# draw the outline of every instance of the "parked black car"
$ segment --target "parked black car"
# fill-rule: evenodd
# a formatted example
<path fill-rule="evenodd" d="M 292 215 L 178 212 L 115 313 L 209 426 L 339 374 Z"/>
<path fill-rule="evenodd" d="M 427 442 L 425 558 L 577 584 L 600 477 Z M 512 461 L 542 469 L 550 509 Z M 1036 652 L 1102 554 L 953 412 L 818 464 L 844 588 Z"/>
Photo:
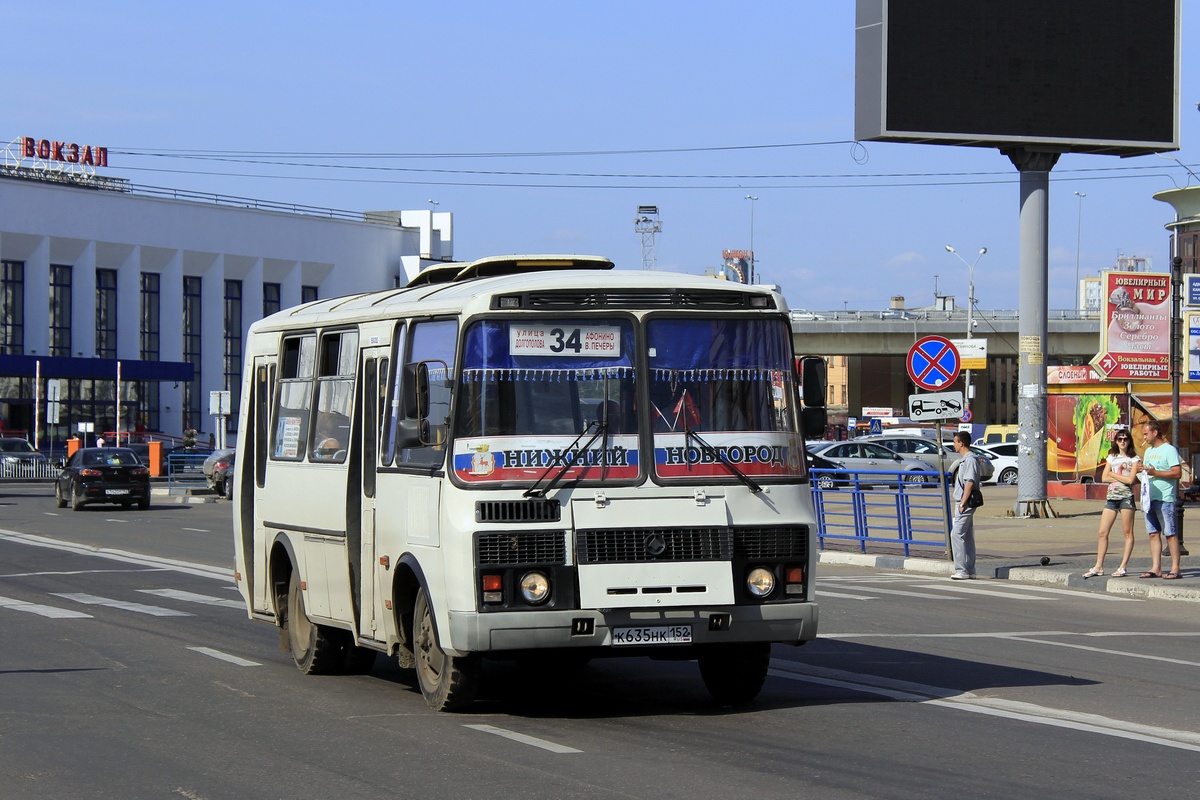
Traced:
<path fill-rule="evenodd" d="M 48 459 L 23 438 L 6 437 L 0 439 L 0 475 L 7 477 L 50 477 Z"/>
<path fill-rule="evenodd" d="M 126 509 L 135 503 L 144 510 L 150 507 L 150 470 L 140 461 L 135 453 L 127 448 L 106 447 L 78 449 L 64 465 L 55 485 L 56 502 L 59 508 L 65 508 L 69 502 L 74 510 L 79 511 L 86 503 L 115 503 Z"/>
<path fill-rule="evenodd" d="M 219 495 L 228 499 L 232 499 L 232 483 L 234 471 L 234 458 L 230 456 L 227 462 L 221 462 L 220 468 L 214 471 L 212 478 L 212 485 Z"/>

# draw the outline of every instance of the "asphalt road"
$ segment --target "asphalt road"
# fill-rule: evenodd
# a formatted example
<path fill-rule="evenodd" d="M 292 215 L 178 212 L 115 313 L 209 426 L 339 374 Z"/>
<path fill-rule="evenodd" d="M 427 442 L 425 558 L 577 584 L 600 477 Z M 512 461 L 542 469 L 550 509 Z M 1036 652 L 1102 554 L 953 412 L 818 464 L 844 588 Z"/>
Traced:
<path fill-rule="evenodd" d="M 1200 777 L 1200 622 L 1190 605 L 999 582 L 960 584 L 941 579 L 844 567 L 824 567 L 818 584 L 822 638 L 804 649 L 777 647 L 765 691 L 749 709 L 719 708 L 710 701 L 693 664 L 630 659 L 598 660 L 578 674 L 559 679 L 504 663 L 490 665 L 481 701 L 466 715 L 429 712 L 410 673 L 381 656 L 370 676 L 319 678 L 299 675 L 271 626 L 247 620 L 228 576 L 232 553 L 228 504 L 156 504 L 147 512 L 113 509 L 56 510 L 48 490 L 0 486 L 0 796 L 7 798 L 485 797 L 560 798 L 855 798 L 1076 796 L 1085 797 L 1189 797 Z"/>

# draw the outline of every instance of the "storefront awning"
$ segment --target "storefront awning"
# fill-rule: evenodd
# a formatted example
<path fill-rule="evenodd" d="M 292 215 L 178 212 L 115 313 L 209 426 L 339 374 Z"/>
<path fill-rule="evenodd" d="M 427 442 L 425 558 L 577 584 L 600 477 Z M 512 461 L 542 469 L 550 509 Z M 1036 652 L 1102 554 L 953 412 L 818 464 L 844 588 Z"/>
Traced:
<path fill-rule="evenodd" d="M 114 359 L 20 355 L 0 355 L 0 376 L 35 378 L 40 362 L 40 374 L 43 379 L 83 379 L 116 380 L 118 360 Z M 195 374 L 194 366 L 188 362 L 133 360 L 120 359 L 122 381 L 191 381 Z"/>
<path fill-rule="evenodd" d="M 1157 420 L 1170 422 L 1172 415 L 1172 394 L 1134 394 L 1134 400 L 1152 417 Z M 1185 422 L 1200 422 L 1200 394 L 1180 394 L 1180 421 Z"/>

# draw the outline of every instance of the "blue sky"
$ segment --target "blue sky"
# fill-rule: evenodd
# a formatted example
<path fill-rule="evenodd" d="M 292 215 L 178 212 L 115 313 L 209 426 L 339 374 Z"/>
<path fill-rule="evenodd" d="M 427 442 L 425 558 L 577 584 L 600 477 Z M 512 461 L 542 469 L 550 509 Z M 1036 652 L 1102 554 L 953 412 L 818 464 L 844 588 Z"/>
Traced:
<path fill-rule="evenodd" d="M 931 303 L 935 286 L 966 304 L 968 270 L 943 247 L 952 243 L 969 261 L 986 245 L 976 270 L 976 295 L 981 308 L 1017 307 L 1018 177 L 1008 160 L 992 149 L 881 143 L 854 146 L 854 2 L 356 2 L 87 3 L 62 0 L 51 14 L 28 4 L 0 3 L 20 34 L 6 37 L 7 76 L 1 139 L 34 136 L 110 147 L 109 174 L 143 185 L 187 189 L 350 210 L 428 208 L 455 214 L 455 257 L 465 259 L 512 252 L 575 252 L 609 256 L 623 268 L 641 268 L 641 240 L 633 225 L 637 205 L 658 205 L 663 229 L 657 239 L 658 268 L 697 273 L 718 264 L 723 248 L 750 248 L 751 224 L 760 277 L 780 286 L 793 307 L 881 309 L 897 294 L 913 306 Z M 1174 212 L 1150 195 L 1188 182 L 1185 170 L 1164 158 L 1065 155 L 1051 174 L 1050 237 L 1050 308 L 1071 306 L 1077 253 L 1082 276 L 1113 265 L 1119 254 L 1151 258 L 1156 269 L 1168 268 L 1167 224 Z M 1184 47 L 1182 70 L 1180 159 L 1200 175 L 1200 73 Z M 261 164 L 179 157 L 199 151 L 258 153 Z M 1183 0 L 1183 42 L 1187 41 L 1199 0 Z M 311 154 L 368 156 L 334 161 Z"/>

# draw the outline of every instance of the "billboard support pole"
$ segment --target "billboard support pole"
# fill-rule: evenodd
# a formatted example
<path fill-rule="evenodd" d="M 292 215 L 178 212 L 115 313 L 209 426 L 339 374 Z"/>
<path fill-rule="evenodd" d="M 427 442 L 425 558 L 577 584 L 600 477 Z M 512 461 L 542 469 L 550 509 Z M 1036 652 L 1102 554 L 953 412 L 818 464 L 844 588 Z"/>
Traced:
<path fill-rule="evenodd" d="M 1047 444 L 1045 437 L 1047 425 L 1046 357 L 1048 329 L 1048 234 L 1049 174 L 1061 154 L 1016 147 L 1002 150 L 1020 172 L 1019 243 L 1019 312 L 1018 491 L 1014 511 L 1017 517 L 1051 515 L 1047 505 Z"/>

